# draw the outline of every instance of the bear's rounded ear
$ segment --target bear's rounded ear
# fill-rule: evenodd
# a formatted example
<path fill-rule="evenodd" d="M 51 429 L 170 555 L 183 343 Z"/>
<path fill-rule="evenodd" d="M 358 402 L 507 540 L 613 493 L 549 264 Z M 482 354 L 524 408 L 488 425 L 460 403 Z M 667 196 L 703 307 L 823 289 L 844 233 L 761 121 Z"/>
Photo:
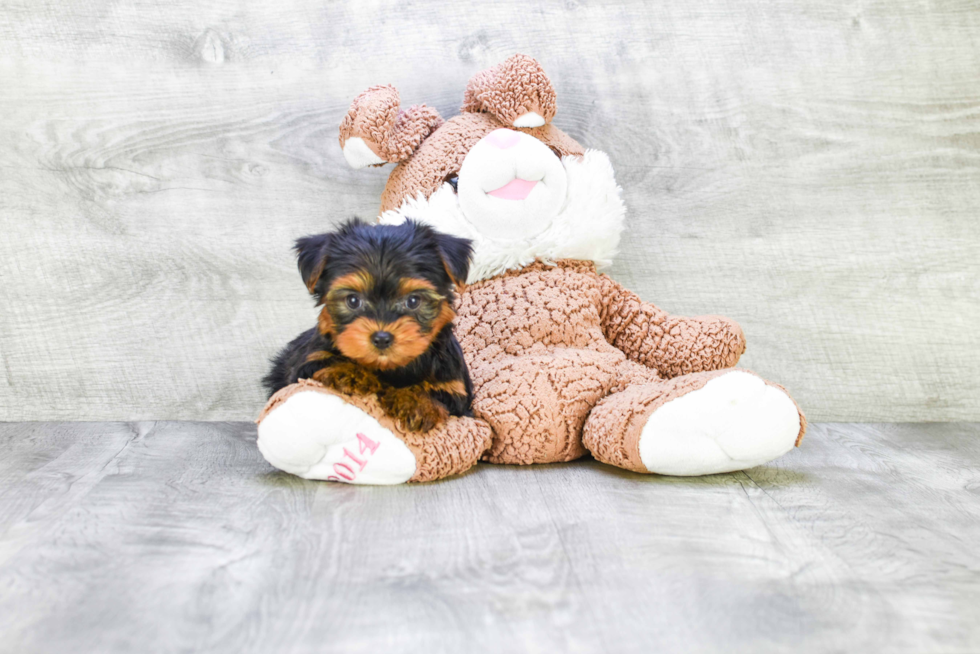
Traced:
<path fill-rule="evenodd" d="M 425 105 L 414 105 L 405 110 L 400 110 L 400 95 L 392 85 L 371 87 L 355 98 L 340 126 L 340 144 L 347 162 L 355 168 L 401 162 L 409 158 L 421 144 L 423 140 L 439 127 L 443 121 L 436 110 Z"/>
<path fill-rule="evenodd" d="M 488 112 L 506 125 L 521 128 L 539 127 L 552 121 L 556 110 L 556 93 L 542 66 L 534 59 L 524 54 L 515 54 L 499 65 L 474 75 L 468 83 L 461 112 Z"/>

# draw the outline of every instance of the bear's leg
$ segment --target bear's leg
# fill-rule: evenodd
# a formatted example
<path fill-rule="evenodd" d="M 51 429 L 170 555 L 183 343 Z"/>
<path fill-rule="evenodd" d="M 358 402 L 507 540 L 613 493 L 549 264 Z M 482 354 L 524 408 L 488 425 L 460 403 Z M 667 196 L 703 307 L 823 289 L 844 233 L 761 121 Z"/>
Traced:
<path fill-rule="evenodd" d="M 634 471 L 683 476 L 703 475 L 747 469 L 770 461 L 788 452 L 802 438 L 806 424 L 804 416 L 784 389 L 744 370 L 728 369 L 686 375 L 663 381 L 650 381 L 633 385 L 600 401 L 591 412 L 584 427 L 583 442 L 598 460 Z"/>
<path fill-rule="evenodd" d="M 472 418 L 451 418 L 425 434 L 403 432 L 396 422 L 385 416 L 375 397 L 353 397 L 342 395 L 315 382 L 302 380 L 297 384 L 286 387 L 273 396 L 258 419 L 258 448 L 268 462 L 279 469 L 304 478 L 359 484 L 387 485 L 407 482 L 430 481 L 465 471 L 474 465 L 490 444 L 491 434 L 488 424 Z"/>

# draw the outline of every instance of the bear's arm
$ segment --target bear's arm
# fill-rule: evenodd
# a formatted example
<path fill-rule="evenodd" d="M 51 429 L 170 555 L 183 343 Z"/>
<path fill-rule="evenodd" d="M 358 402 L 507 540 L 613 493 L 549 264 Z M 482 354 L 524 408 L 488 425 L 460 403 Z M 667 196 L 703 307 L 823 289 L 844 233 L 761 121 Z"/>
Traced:
<path fill-rule="evenodd" d="M 598 275 L 600 314 L 603 332 L 607 341 L 622 351 L 632 360 L 654 369 L 667 379 L 692 372 L 708 371 L 733 367 L 746 348 L 744 333 L 735 321 L 721 316 L 706 316 L 690 317 L 672 316 L 650 303 L 643 302 L 637 295 L 605 275 Z"/>

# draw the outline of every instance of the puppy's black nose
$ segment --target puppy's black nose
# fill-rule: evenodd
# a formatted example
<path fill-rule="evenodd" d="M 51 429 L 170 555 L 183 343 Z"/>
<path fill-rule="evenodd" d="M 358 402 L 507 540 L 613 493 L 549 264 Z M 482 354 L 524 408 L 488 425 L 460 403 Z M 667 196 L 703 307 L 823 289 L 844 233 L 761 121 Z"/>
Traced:
<path fill-rule="evenodd" d="M 393 342 L 394 338 L 388 331 L 376 331 L 371 337 L 372 344 L 378 349 L 383 350 L 389 347 Z"/>

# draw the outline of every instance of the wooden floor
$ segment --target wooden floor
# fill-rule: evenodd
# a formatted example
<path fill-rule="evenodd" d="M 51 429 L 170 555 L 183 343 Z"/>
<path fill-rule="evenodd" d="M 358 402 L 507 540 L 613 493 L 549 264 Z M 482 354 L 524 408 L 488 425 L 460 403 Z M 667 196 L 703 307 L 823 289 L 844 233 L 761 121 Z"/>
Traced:
<path fill-rule="evenodd" d="M 529 468 L 482 465 L 460 478 L 424 486 L 362 488 L 310 482 L 276 472 L 262 460 L 254 445 L 255 427 L 245 423 L 0 423 L 0 651 L 9 652 L 217 651 L 222 652 L 804 652 L 980 652 L 980 424 L 814 425 L 803 446 L 775 464 L 740 473 L 695 479 L 639 476 L 589 461 Z"/>

